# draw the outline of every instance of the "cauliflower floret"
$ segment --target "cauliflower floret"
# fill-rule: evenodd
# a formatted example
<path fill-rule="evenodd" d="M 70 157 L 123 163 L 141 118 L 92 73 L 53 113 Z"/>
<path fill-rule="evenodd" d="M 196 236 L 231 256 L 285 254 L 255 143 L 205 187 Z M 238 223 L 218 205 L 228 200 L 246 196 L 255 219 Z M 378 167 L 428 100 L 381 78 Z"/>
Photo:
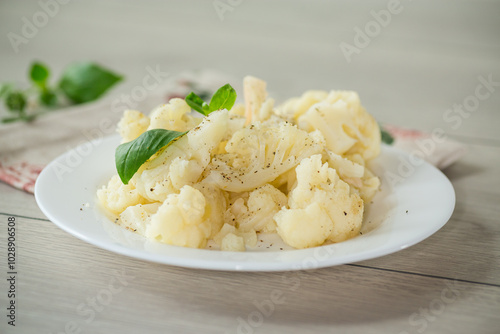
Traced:
<path fill-rule="evenodd" d="M 220 246 L 225 236 L 230 233 L 235 234 L 237 234 L 237 230 L 235 226 L 227 223 L 225 223 L 218 232 L 214 235 L 213 240 L 214 242 Z"/>
<path fill-rule="evenodd" d="M 144 235 L 146 227 L 149 223 L 153 214 L 156 213 L 161 203 L 155 202 L 157 203 L 145 204 L 140 204 L 133 206 L 131 206 L 124 210 L 120 215 L 120 225 L 141 235 Z"/>
<path fill-rule="evenodd" d="M 198 190 L 189 186 L 183 186 L 178 194 L 170 194 L 152 217 L 150 223 L 146 228 L 145 236 L 152 239 L 165 243 L 178 246 L 197 248 L 201 248 L 205 247 L 207 240 L 213 232 L 210 224 L 206 219 L 206 200 L 202 193 Z"/>
<path fill-rule="evenodd" d="M 231 108 L 230 113 L 232 115 L 234 115 L 244 117 L 245 115 L 245 105 L 241 103 L 237 103 Z"/>
<path fill-rule="evenodd" d="M 144 132 L 146 131 L 150 123 L 150 119 L 142 113 L 138 111 L 132 110 L 126 110 L 123 115 L 117 126 L 117 131 L 122 137 L 122 143 L 128 142 L 133 140 L 140 136 Z"/>
<path fill-rule="evenodd" d="M 240 231 L 245 232 L 252 231 L 275 232 L 276 228 L 273 217 L 279 210 L 287 204 L 287 197 L 280 191 L 271 185 L 267 184 L 250 192 L 247 202 L 243 198 L 239 198 L 230 206 L 229 210 L 234 218 L 234 222 Z"/>
<path fill-rule="evenodd" d="M 200 191 L 204 196 L 206 201 L 205 214 L 205 218 L 212 227 L 212 232 L 210 236 L 212 238 L 221 228 L 223 224 L 228 201 L 226 193 L 222 191 L 214 185 L 207 184 L 202 181 L 202 182 L 194 184 L 193 187 Z"/>
<path fill-rule="evenodd" d="M 363 202 L 359 195 L 350 193 L 350 186 L 340 179 L 336 171 L 328 167 L 328 163 L 322 164 L 321 155 L 315 155 L 303 160 L 296 169 L 297 181 L 289 196 L 288 202 L 290 209 L 282 209 L 274 218 L 278 226 L 277 230 L 279 235 L 285 240 L 295 240 L 294 245 L 302 245 L 317 244 L 329 228 L 324 222 L 318 225 L 317 218 L 312 213 L 325 217 L 320 211 L 311 208 L 307 210 L 311 205 L 317 204 L 328 216 L 333 226 L 327 238 L 336 243 L 351 238 L 359 233 L 363 217 Z M 302 239 L 297 240 L 297 236 L 290 236 L 291 227 L 306 224 L 302 222 L 294 222 L 299 216 L 302 221 L 306 216 L 310 217 L 305 221 L 313 223 L 315 234 L 304 234 Z"/>
<path fill-rule="evenodd" d="M 364 166 L 364 160 L 359 154 L 343 157 L 330 151 L 326 150 L 327 158 L 330 167 L 334 168 L 338 173 L 341 179 L 350 185 L 360 196 L 364 202 L 370 201 L 378 190 L 380 185 L 380 180 L 368 168 Z"/>
<path fill-rule="evenodd" d="M 140 195 L 138 191 L 134 186 L 132 182 L 126 185 L 124 185 L 118 175 L 114 175 L 107 184 L 97 191 L 97 196 L 101 204 L 110 211 L 115 214 L 119 214 L 124 211 L 127 207 L 139 204 L 145 204 L 149 202 Z"/>
<path fill-rule="evenodd" d="M 151 200 L 163 202 L 169 194 L 178 192 L 181 187 L 185 185 L 192 185 L 199 180 L 204 170 L 210 161 L 212 152 L 218 147 L 220 142 L 226 135 L 228 119 L 228 110 L 221 110 L 212 113 L 202 121 L 200 125 L 193 129 L 176 141 L 169 145 L 167 149 L 160 150 L 157 155 L 145 163 L 134 176 L 132 180 L 136 181 L 136 186 L 139 192 L 142 196 Z"/>
<path fill-rule="evenodd" d="M 273 110 L 274 104 L 274 100 L 268 97 L 267 99 L 266 82 L 257 78 L 250 76 L 246 76 L 243 83 L 244 87 L 246 125 L 259 121 L 267 120 L 270 116 Z"/>
<path fill-rule="evenodd" d="M 328 92 L 322 91 L 310 90 L 312 91 L 307 91 L 300 97 L 295 97 L 288 100 L 276 108 L 275 112 L 276 114 L 292 122 L 296 123 L 297 119 L 307 111 L 312 105 L 325 100 L 328 96 Z"/>
<path fill-rule="evenodd" d="M 247 232 L 243 232 L 239 230 L 234 226 L 230 224 L 225 223 L 220 230 L 213 238 L 214 242 L 221 247 L 221 250 L 232 251 L 244 251 L 246 246 L 251 247 L 255 247 L 257 243 L 257 233 L 253 230 Z M 241 247 L 240 239 L 236 240 L 235 235 L 243 241 L 243 247 Z"/>
<path fill-rule="evenodd" d="M 214 156 L 211 163 L 207 169 L 206 181 L 217 184 L 221 189 L 232 192 L 240 192 L 249 191 L 272 181 L 282 174 L 298 165 L 302 159 L 321 152 L 324 146 L 324 139 L 319 132 L 308 133 L 287 122 L 281 121 L 275 125 L 276 119 L 271 119 L 263 123 L 258 122 L 235 132 L 224 148 L 227 153 Z"/>
<path fill-rule="evenodd" d="M 286 244 L 299 249 L 318 246 L 324 243 L 331 234 L 333 230 L 333 223 L 328 214 L 318 203 L 312 203 L 304 209 L 283 209 L 276 214 L 274 218 L 278 224 L 277 232 Z"/>
<path fill-rule="evenodd" d="M 344 179 L 344 177 L 359 178 L 363 176 L 365 168 L 363 164 L 359 164 L 345 157 L 343 157 L 329 150 L 325 150 L 328 162 L 330 167 L 335 169 L 338 173 L 341 178 Z"/>
<path fill-rule="evenodd" d="M 244 251 L 246 250 L 245 246 L 245 242 L 243 237 L 237 235 L 232 233 L 229 233 L 222 239 L 221 244 L 221 250 L 226 251 Z"/>
<path fill-rule="evenodd" d="M 150 117 L 151 121 L 148 130 L 160 128 L 182 132 L 187 131 L 199 124 L 200 119 L 189 115 L 191 109 L 184 99 L 176 98 L 172 98 L 168 104 L 164 104 L 158 107 L 151 112 Z"/>
<path fill-rule="evenodd" d="M 340 155 L 349 154 L 360 154 L 365 160 L 369 160 L 377 156 L 380 151 L 380 132 L 378 124 L 372 116 L 366 112 L 360 103 L 357 93 L 353 92 L 342 92 L 332 91 L 328 97 L 323 101 L 313 105 L 301 116 L 298 119 L 299 127 L 307 131 L 320 130 L 325 137 L 327 148 L 335 153 Z"/>
<path fill-rule="evenodd" d="M 342 179 L 353 187 L 365 202 L 370 201 L 374 197 L 380 186 L 380 179 L 376 176 L 367 168 L 365 168 L 365 171 L 362 177 L 358 178 L 354 178 L 346 177 Z"/>

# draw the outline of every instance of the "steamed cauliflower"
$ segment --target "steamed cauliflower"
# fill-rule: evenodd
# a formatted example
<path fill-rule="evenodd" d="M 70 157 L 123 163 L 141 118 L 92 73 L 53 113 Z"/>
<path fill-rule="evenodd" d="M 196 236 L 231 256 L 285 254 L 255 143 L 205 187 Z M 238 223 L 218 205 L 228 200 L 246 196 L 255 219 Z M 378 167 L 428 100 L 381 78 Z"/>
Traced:
<path fill-rule="evenodd" d="M 207 214 L 205 197 L 200 191 L 187 185 L 181 189 L 179 194 L 170 194 L 161 205 L 156 213 L 151 217 L 149 225 L 146 226 L 145 236 L 152 239 L 165 243 L 178 246 L 197 248 L 201 248 L 205 246 L 208 239 L 212 233 L 212 229 L 210 223 L 205 219 Z"/>
<path fill-rule="evenodd" d="M 112 213 L 119 214 L 123 212 L 126 208 L 140 204 L 145 204 L 149 202 L 144 197 L 143 198 L 131 182 L 127 185 L 123 184 L 118 175 L 114 175 L 107 184 L 97 191 L 97 196 L 101 204 Z"/>
<path fill-rule="evenodd" d="M 377 122 L 363 108 L 356 93 L 348 91 L 309 91 L 275 108 L 273 99 L 268 97 L 265 82 L 252 76 L 244 79 L 244 103 L 235 104 L 232 108 L 213 111 L 206 117 L 195 117 L 189 105 L 182 99 L 175 98 L 153 110 L 149 117 L 135 110 L 126 110 L 116 129 L 122 137 L 122 143 L 132 141 L 148 130 L 159 129 L 187 132 L 151 156 L 137 171 L 126 186 L 116 174 L 97 193 L 98 199 L 107 210 L 119 217 L 119 224 L 148 238 L 171 245 L 196 248 L 212 248 L 227 251 L 242 251 L 261 245 L 263 233 L 277 233 L 286 244 L 295 248 L 317 247 L 327 242 L 341 242 L 359 234 L 363 218 L 364 202 L 371 200 L 379 189 L 381 180 L 370 170 L 368 162 L 380 153 L 380 134 Z M 212 111 L 222 105 L 216 103 Z"/>
<path fill-rule="evenodd" d="M 159 128 L 177 131 L 181 132 L 189 130 L 198 125 L 199 121 L 200 120 L 190 115 L 191 109 L 183 99 L 177 98 L 172 98 L 168 104 L 164 104 L 158 107 L 151 112 L 149 126 L 147 130 L 155 129 Z"/>
<path fill-rule="evenodd" d="M 215 183 L 224 191 L 239 192 L 252 190 L 274 180 L 280 175 L 288 171 L 298 165 L 302 159 L 321 152 L 324 146 L 323 138 L 319 132 L 308 133 L 287 122 L 281 121 L 277 122 L 276 119 L 266 122 L 257 122 L 236 132 L 224 147 L 227 153 L 214 156 L 208 170 L 207 181 Z"/>
<path fill-rule="evenodd" d="M 330 151 L 326 150 L 328 164 L 337 171 L 341 179 L 350 185 L 360 196 L 365 202 L 370 201 L 378 190 L 380 185 L 380 181 L 378 177 L 373 174 L 368 168 L 364 166 L 364 159 L 359 155 L 353 155 L 349 157 L 343 157 Z"/>
<path fill-rule="evenodd" d="M 146 226 L 149 225 L 152 215 L 156 213 L 161 203 L 157 202 L 156 203 L 146 204 L 138 204 L 134 206 L 130 206 L 122 212 L 119 216 L 122 226 L 137 233 L 141 235 L 145 235 Z"/>
<path fill-rule="evenodd" d="M 300 97 L 291 98 L 281 105 L 276 108 L 276 114 L 292 122 L 296 123 L 297 119 L 302 115 L 313 105 L 324 100 L 328 97 L 328 93 L 324 91 L 311 90 L 306 92 Z"/>
<path fill-rule="evenodd" d="M 219 246 L 221 250 L 226 251 L 246 251 L 246 246 L 251 247 L 255 247 L 257 243 L 257 235 L 255 230 L 251 230 L 247 232 L 243 232 L 237 228 L 233 225 L 226 223 L 222 227 L 218 233 L 213 237 L 214 242 Z"/>
<path fill-rule="evenodd" d="M 246 124 L 250 124 L 259 121 L 267 120 L 272 114 L 274 104 L 274 100 L 267 97 L 266 82 L 252 76 L 248 76 L 244 78 L 243 86 L 244 84 L 245 108 Z"/>
<path fill-rule="evenodd" d="M 326 147 L 333 152 L 340 155 L 349 154 L 360 154 L 364 160 L 371 160 L 379 154 L 380 150 L 380 130 L 378 124 L 372 116 L 366 112 L 360 103 L 358 95 L 354 92 L 332 91 L 326 99 L 313 105 L 302 115 L 297 120 L 300 128 L 309 131 L 320 130 L 325 137 L 326 143 Z"/>
<path fill-rule="evenodd" d="M 273 216 L 283 207 L 287 205 L 287 197 L 280 191 L 269 184 L 267 184 L 250 192 L 247 201 L 240 197 L 232 204 L 228 210 L 230 215 L 230 221 L 233 221 L 240 231 L 247 232 L 252 230 L 258 232 L 262 231 L 267 232 L 275 232 L 276 226 L 273 220 Z"/>
<path fill-rule="evenodd" d="M 122 139 L 122 143 L 131 141 L 139 137 L 142 133 L 146 131 L 150 123 L 150 119 L 139 111 L 131 110 L 126 110 L 123 116 L 119 122 L 117 126 L 117 132 L 121 135 Z"/>
<path fill-rule="evenodd" d="M 228 201 L 227 194 L 218 188 L 212 185 L 206 183 L 202 181 L 193 185 L 193 187 L 201 192 L 205 198 L 206 204 L 205 209 L 206 213 L 205 218 L 208 224 L 212 225 L 212 231 L 210 235 L 211 238 L 215 236 L 219 231 L 224 223 L 224 217 L 226 210 Z"/>
<path fill-rule="evenodd" d="M 284 209 L 277 213 L 274 217 L 278 225 L 277 232 L 286 244 L 298 249 L 318 246 L 324 243 L 332 232 L 334 227 L 332 221 L 325 210 L 317 203 L 313 203 L 302 209 Z"/>
<path fill-rule="evenodd" d="M 348 184 L 341 180 L 335 170 L 328 167 L 328 163 L 323 164 L 319 154 L 303 160 L 296 169 L 297 177 L 297 182 L 289 195 L 289 209 L 283 208 L 274 218 L 277 224 L 277 231 L 284 241 L 296 248 L 303 248 L 321 244 L 328 239 L 334 242 L 339 242 L 353 237 L 359 234 L 363 216 L 363 202 L 359 195 L 352 193 Z M 307 233 L 300 234 L 294 231 L 297 226 L 302 226 L 308 221 L 312 229 Z"/>

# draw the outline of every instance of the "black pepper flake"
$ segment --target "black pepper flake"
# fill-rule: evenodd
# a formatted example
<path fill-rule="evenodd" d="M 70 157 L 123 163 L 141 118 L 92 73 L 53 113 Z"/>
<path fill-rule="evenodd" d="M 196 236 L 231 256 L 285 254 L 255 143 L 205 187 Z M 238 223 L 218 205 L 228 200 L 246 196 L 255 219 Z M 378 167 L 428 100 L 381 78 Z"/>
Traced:
<path fill-rule="evenodd" d="M 347 216 L 347 212 L 343 211 L 345 212 L 343 212 L 345 216 Z"/>

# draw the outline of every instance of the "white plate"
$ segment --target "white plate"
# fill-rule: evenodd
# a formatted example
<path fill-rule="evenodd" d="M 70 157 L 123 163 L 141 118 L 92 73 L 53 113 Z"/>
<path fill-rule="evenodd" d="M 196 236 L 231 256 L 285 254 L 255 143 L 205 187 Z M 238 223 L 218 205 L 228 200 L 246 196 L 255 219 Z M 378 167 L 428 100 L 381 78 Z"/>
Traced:
<path fill-rule="evenodd" d="M 95 192 L 115 173 L 114 160 L 114 151 L 120 140 L 114 136 L 85 144 L 57 158 L 44 169 L 36 182 L 35 195 L 38 205 L 46 216 L 63 230 L 89 243 L 110 251 L 144 260 L 178 266 L 218 270 L 263 271 L 295 270 L 324 267 L 360 261 L 382 256 L 404 249 L 425 239 L 440 229 L 450 219 L 455 203 L 455 194 L 451 183 L 439 170 L 421 160 L 411 159 L 405 152 L 384 145 L 381 154 L 371 165 L 376 174 L 382 178 L 381 190 L 367 207 L 361 235 L 347 241 L 304 250 L 295 250 L 283 246 L 278 239 L 267 235 L 259 243 L 260 247 L 246 252 L 227 252 L 205 249 L 192 249 L 167 245 L 148 240 L 115 224 L 98 206 Z"/>

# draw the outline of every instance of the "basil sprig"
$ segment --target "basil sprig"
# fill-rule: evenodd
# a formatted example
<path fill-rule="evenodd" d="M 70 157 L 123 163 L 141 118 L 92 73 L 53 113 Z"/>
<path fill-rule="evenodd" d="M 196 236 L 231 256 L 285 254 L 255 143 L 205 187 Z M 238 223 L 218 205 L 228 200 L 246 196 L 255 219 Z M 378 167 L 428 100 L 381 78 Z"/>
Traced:
<path fill-rule="evenodd" d="M 205 102 L 196 94 L 192 92 L 187 95 L 185 99 L 186 103 L 193 109 L 201 113 L 206 116 L 212 112 L 217 110 L 224 109 L 230 110 L 233 106 L 235 102 L 237 96 L 236 92 L 232 86 L 227 84 L 217 90 L 214 95 L 213 95 L 209 104 Z"/>
<path fill-rule="evenodd" d="M 115 162 L 117 171 L 120 178 L 124 184 L 128 184 L 130 180 L 143 164 L 161 149 L 171 144 L 176 140 L 187 133 L 163 129 L 153 129 L 143 133 L 137 138 L 127 143 L 122 144 L 118 146 L 115 152 Z M 236 98 L 236 92 L 228 83 L 217 90 L 213 96 L 209 104 L 205 103 L 199 96 L 192 92 L 186 96 L 185 100 L 190 107 L 206 116 L 214 111 L 222 109 L 231 109 L 235 102 Z"/>
<path fill-rule="evenodd" d="M 80 62 L 69 65 L 63 72 L 58 84 L 54 85 L 50 85 L 50 72 L 49 67 L 40 62 L 36 61 L 31 64 L 28 74 L 31 85 L 28 89 L 20 89 L 10 83 L 5 83 L 0 85 L 0 99 L 3 99 L 6 109 L 14 116 L 4 118 L 0 120 L 3 123 L 22 121 L 31 121 L 37 117 L 57 107 L 63 107 L 69 104 L 65 101 L 68 101 L 72 104 L 79 104 L 95 100 L 105 93 L 105 92 L 124 78 L 120 75 L 116 74 L 105 68 L 97 64 L 90 62 Z M 36 97 L 39 103 L 27 103 L 28 100 L 35 101 L 30 97 Z"/>

